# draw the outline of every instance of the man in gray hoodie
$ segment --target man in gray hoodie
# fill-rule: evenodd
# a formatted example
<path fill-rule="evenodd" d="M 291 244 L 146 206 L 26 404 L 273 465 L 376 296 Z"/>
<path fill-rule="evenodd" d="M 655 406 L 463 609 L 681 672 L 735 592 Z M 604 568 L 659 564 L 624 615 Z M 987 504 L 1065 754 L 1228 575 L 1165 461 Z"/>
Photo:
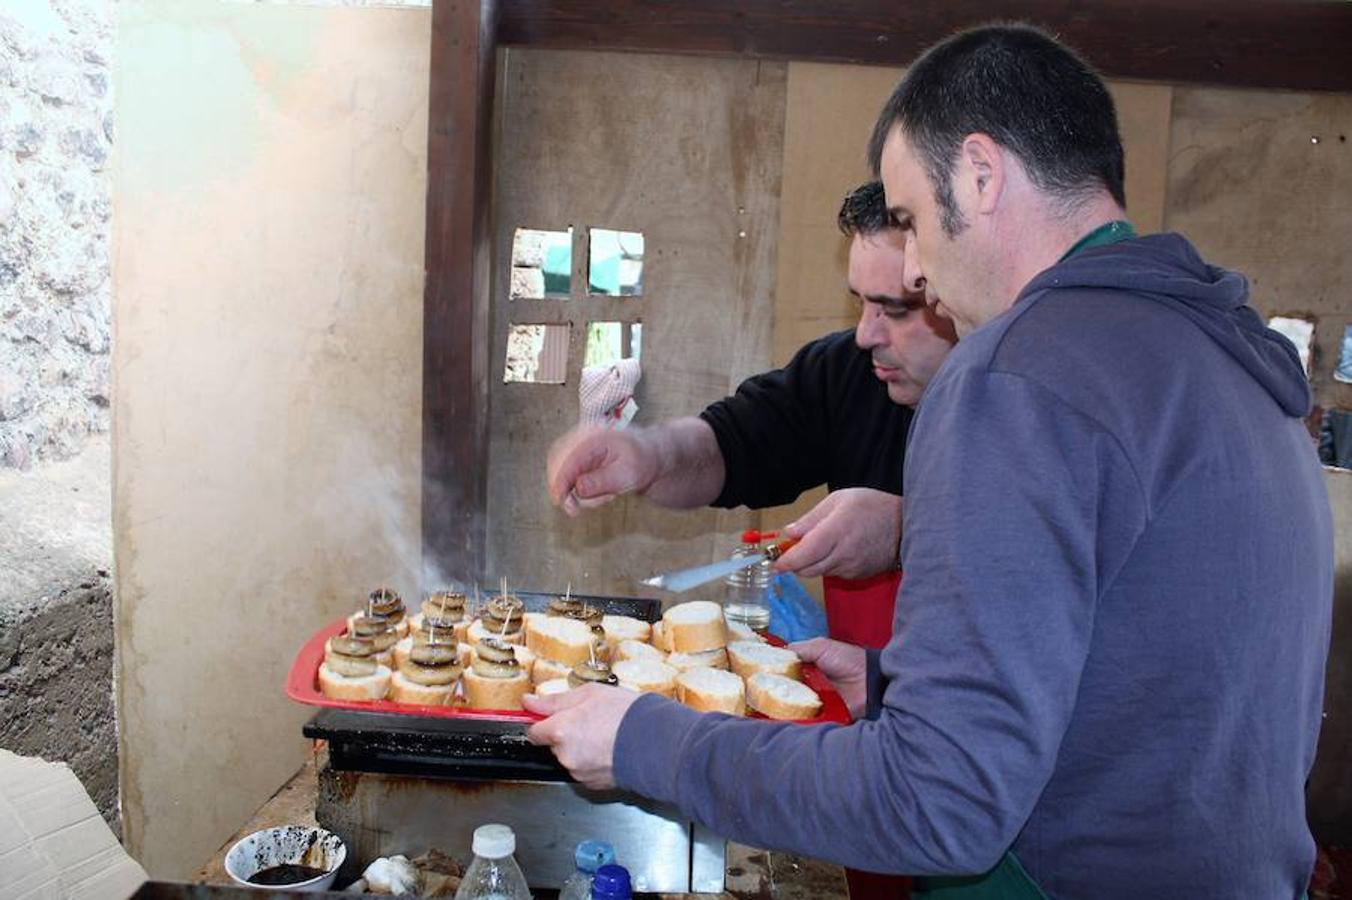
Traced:
<path fill-rule="evenodd" d="M 1135 237 L 1124 215 L 1122 150 L 1111 98 L 1099 77 L 1070 51 L 1035 29 L 995 25 L 957 35 L 931 49 L 912 66 L 880 116 L 869 153 L 894 214 L 908 230 L 906 288 L 927 291 L 963 336 L 919 406 L 905 465 L 904 581 L 895 619 L 904 627 L 878 656 L 829 671 L 852 691 L 866 670 L 868 718 L 849 727 L 773 724 L 695 713 L 662 698 L 591 687 L 532 706 L 552 715 L 531 732 L 582 780 L 663 799 L 736 841 L 806 853 L 864 869 L 929 875 L 920 895 L 947 898 L 1298 898 L 1309 880 L 1315 849 L 1304 819 L 1303 787 L 1316 747 L 1332 594 L 1332 522 L 1314 447 L 1302 424 L 1311 396 L 1295 350 L 1249 308 L 1244 277 L 1207 264 L 1178 234 Z"/>

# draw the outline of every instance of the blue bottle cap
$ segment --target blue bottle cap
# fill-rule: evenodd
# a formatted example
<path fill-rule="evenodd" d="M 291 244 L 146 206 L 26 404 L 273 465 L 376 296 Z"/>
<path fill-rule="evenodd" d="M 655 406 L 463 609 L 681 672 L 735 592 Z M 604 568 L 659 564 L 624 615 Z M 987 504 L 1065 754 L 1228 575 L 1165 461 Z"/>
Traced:
<path fill-rule="evenodd" d="M 615 852 L 613 847 L 609 842 L 589 840 L 578 844 L 575 851 L 575 863 L 577 868 L 592 875 L 601 867 L 613 863 L 615 859 Z"/>
<path fill-rule="evenodd" d="M 629 872 L 624 867 L 612 864 L 601 866 L 593 878 L 591 900 L 630 900 L 632 892 Z"/>

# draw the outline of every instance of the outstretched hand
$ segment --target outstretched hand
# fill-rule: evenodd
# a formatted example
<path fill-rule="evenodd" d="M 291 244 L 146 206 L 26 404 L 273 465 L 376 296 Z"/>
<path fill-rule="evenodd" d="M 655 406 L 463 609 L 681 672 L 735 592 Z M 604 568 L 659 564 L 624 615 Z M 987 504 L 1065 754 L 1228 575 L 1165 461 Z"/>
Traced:
<path fill-rule="evenodd" d="M 582 509 L 603 505 L 621 494 L 644 491 L 652 484 L 658 473 L 658 456 L 636 430 L 617 430 L 585 426 L 573 429 L 555 442 L 549 451 L 547 466 L 547 485 L 551 501 L 571 516 L 577 516 Z"/>

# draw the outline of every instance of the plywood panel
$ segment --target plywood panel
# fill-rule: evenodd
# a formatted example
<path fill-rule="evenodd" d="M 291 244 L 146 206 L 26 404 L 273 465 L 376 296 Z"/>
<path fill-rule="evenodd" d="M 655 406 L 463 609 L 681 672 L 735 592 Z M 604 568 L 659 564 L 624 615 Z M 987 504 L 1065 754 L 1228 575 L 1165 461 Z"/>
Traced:
<path fill-rule="evenodd" d="M 1332 380 L 1344 326 L 1352 323 L 1352 149 L 1352 96 L 1183 88 L 1176 90 L 1169 178 L 1167 226 L 1186 234 L 1212 262 L 1241 270 L 1249 277 L 1255 306 L 1265 314 L 1310 313 L 1319 317 L 1312 377 L 1317 402 L 1324 406 L 1352 407 L 1352 387 Z"/>
<path fill-rule="evenodd" d="M 296 648 L 318 626 L 355 606 L 368 587 L 387 580 L 408 592 L 417 589 L 421 325 L 429 11 L 334 9 L 132 0 L 121 4 L 117 111 L 114 465 L 118 617 L 118 687 L 126 840 L 153 877 L 186 877 L 300 765 L 306 750 L 299 729 L 307 713 L 282 696 L 283 677 Z"/>
<path fill-rule="evenodd" d="M 744 377 L 768 367 L 783 128 L 785 67 L 782 63 L 572 52 L 512 50 L 504 54 L 499 104 L 501 127 L 497 159 L 496 244 L 492 303 L 494 332 L 489 499 L 489 579 L 503 575 L 522 587 L 635 594 L 638 579 L 662 568 L 708 560 L 733 548 L 736 533 L 753 520 L 750 513 L 669 512 L 632 497 L 572 521 L 549 505 L 543 483 L 548 444 L 578 420 L 577 382 L 584 346 L 585 321 L 642 319 L 643 335 L 639 425 L 692 414 L 733 389 Z M 574 226 L 574 298 L 567 301 L 507 301 L 511 235 L 517 226 L 563 230 Z M 642 232 L 646 240 L 643 296 L 635 299 L 588 298 L 578 286 L 584 277 L 586 229 L 590 226 Z M 502 383 L 507 323 L 565 321 L 574 321 L 568 383 L 561 386 Z"/>

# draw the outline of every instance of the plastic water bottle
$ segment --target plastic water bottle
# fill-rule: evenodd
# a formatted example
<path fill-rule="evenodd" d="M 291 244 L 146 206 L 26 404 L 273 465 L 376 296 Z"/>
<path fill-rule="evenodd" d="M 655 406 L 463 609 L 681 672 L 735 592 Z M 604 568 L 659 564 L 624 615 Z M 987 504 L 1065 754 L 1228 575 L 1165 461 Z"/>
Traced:
<path fill-rule="evenodd" d="M 764 630 L 769 626 L 770 616 L 768 592 L 772 574 L 770 561 L 766 559 L 757 564 L 745 567 L 726 577 L 727 595 L 724 605 L 725 618 L 732 622 L 741 622 L 756 630 Z M 737 556 L 759 556 L 765 553 L 759 542 L 765 535 L 756 531 L 747 531 L 742 534 L 742 546 L 732 555 Z"/>
<path fill-rule="evenodd" d="M 516 839 L 511 827 L 500 824 L 486 824 L 475 829 L 472 841 L 473 861 L 467 870 L 455 895 L 455 900 L 530 900 L 531 896 L 526 880 L 514 857 Z"/>
<path fill-rule="evenodd" d="M 622 866 L 612 864 L 599 867 L 593 879 L 590 900 L 632 900 L 632 890 L 629 872 Z"/>
<path fill-rule="evenodd" d="M 615 853 L 613 846 L 608 842 L 588 840 L 578 844 L 574 856 L 576 871 L 566 879 L 559 894 L 559 900 L 590 900 L 593 878 L 598 868 L 614 863 Z"/>

